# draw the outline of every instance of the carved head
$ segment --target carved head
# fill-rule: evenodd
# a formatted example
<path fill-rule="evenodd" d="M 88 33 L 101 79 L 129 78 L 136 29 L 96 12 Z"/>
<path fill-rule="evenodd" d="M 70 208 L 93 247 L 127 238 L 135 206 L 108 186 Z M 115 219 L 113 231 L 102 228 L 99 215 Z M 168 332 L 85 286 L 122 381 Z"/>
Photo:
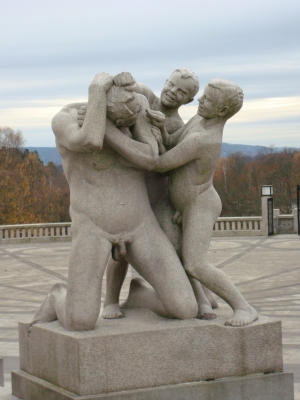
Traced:
<path fill-rule="evenodd" d="M 114 122 L 116 126 L 123 127 L 127 127 L 133 125 L 135 122 L 138 114 L 141 109 L 141 107 L 138 96 L 135 92 L 126 91 L 123 87 L 113 85 L 111 89 L 107 93 L 107 117 Z"/>
<path fill-rule="evenodd" d="M 226 120 L 230 118 L 235 114 L 242 108 L 244 95 L 242 90 L 239 86 L 232 82 L 227 80 L 219 79 L 214 79 L 209 82 L 204 91 L 203 95 L 198 99 L 199 101 L 198 114 L 207 119 L 211 119 L 217 117 L 225 118 Z"/>
<path fill-rule="evenodd" d="M 164 106 L 168 108 L 179 108 L 181 105 L 190 103 L 193 99 L 199 89 L 199 82 L 197 77 L 195 73 L 185 68 L 179 68 L 174 71 L 166 82 L 161 94 L 161 101 Z"/>

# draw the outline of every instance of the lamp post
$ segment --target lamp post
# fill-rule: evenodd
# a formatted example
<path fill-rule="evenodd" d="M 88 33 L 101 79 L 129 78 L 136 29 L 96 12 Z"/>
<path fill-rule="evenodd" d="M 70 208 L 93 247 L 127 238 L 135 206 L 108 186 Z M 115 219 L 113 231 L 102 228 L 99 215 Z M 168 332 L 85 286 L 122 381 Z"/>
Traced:
<path fill-rule="evenodd" d="M 273 186 L 271 185 L 262 185 L 261 188 L 261 196 L 273 196 Z"/>
<path fill-rule="evenodd" d="M 262 215 L 262 223 L 261 230 L 263 235 L 266 236 L 274 235 L 274 214 L 273 191 L 273 186 L 271 185 L 262 185 L 261 189 L 261 193 Z"/>

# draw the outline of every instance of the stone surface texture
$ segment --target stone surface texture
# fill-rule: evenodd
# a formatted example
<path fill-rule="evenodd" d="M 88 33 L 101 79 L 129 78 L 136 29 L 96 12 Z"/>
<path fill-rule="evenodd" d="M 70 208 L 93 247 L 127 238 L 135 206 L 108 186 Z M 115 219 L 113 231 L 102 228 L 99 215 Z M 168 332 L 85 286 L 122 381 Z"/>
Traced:
<path fill-rule="evenodd" d="M 153 388 L 132 390 L 115 393 L 110 393 L 93 396 L 78 396 L 57 387 L 42 380 L 30 376 L 23 372 L 13 373 L 14 386 L 17 393 L 23 393 L 23 400 L 110 400 L 200 400 L 294 400 L 293 389 L 293 374 L 289 373 L 259 374 L 253 375 L 246 377 L 221 379 L 207 382 L 198 382 L 157 387 Z M 4 400 L 13 400 L 18 399 L 18 397 L 13 396 L 2 399 Z"/>
<path fill-rule="evenodd" d="M 100 319 L 94 330 L 87 332 L 67 332 L 56 322 L 36 325 L 28 335 L 28 324 L 20 324 L 20 358 L 21 370 L 78 395 L 88 395 L 151 387 L 250 374 L 282 371 L 281 322 L 262 316 L 250 326 L 235 328 L 224 326 L 224 322 L 231 313 L 230 308 L 224 305 L 218 311 L 218 319 L 214 321 L 188 320 L 189 321 L 167 320 L 159 317 L 147 310 L 127 310 L 124 319 L 111 321 Z"/>

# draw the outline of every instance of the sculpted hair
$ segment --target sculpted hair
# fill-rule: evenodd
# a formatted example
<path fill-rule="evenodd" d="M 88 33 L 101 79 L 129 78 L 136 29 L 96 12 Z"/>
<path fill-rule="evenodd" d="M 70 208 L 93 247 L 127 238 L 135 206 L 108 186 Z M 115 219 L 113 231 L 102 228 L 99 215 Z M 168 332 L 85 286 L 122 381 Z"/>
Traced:
<path fill-rule="evenodd" d="M 180 74 L 180 78 L 185 79 L 191 79 L 193 82 L 194 87 L 193 88 L 190 94 L 192 98 L 193 97 L 198 93 L 200 85 L 199 82 L 198 78 L 194 72 L 188 69 L 184 68 L 178 68 L 171 74 L 173 75 L 174 73 L 178 73 Z"/>
<path fill-rule="evenodd" d="M 235 114 L 242 108 L 243 104 L 243 100 L 244 96 L 243 91 L 238 85 L 233 82 L 227 80 L 221 79 L 212 79 L 207 85 L 211 87 L 220 91 L 218 100 L 223 106 L 227 106 L 229 109 L 227 116 L 229 118 Z"/>
<path fill-rule="evenodd" d="M 135 92 L 131 92 L 127 91 L 122 87 L 113 85 L 111 89 L 107 93 L 107 117 L 113 121 L 115 121 L 118 119 L 125 119 L 129 117 L 135 113 L 139 107 L 139 101 L 137 96 Z"/>

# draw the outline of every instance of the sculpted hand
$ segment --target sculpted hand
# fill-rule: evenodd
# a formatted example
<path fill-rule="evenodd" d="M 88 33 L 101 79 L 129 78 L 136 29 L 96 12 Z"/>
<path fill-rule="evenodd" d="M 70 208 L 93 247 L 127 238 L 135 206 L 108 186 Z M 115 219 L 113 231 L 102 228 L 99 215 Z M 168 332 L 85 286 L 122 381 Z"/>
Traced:
<path fill-rule="evenodd" d="M 130 91 L 134 91 L 136 87 L 136 82 L 135 80 L 129 72 L 123 72 L 116 75 L 113 80 L 115 85 L 120 87 L 124 87 L 125 90 Z"/>
<path fill-rule="evenodd" d="M 163 129 L 165 124 L 165 115 L 162 113 L 163 112 L 146 109 L 146 112 L 151 124 L 159 128 L 159 129 Z"/>
<path fill-rule="evenodd" d="M 103 72 L 102 73 L 96 74 L 94 78 L 89 87 L 89 89 L 96 88 L 103 88 L 107 91 L 106 92 L 112 87 L 113 83 L 113 76 L 110 75 L 110 74 Z"/>
<path fill-rule="evenodd" d="M 86 115 L 87 109 L 87 104 L 84 104 L 79 108 L 77 118 L 78 124 L 81 128 L 82 126 Z"/>

